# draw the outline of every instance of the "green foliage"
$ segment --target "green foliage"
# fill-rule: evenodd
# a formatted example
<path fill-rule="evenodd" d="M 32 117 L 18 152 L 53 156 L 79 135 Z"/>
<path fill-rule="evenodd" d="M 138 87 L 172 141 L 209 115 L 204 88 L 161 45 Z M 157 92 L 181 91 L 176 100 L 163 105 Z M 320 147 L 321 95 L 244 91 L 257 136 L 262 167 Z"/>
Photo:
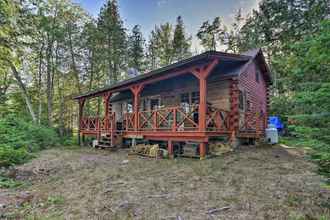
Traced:
<path fill-rule="evenodd" d="M 277 94 L 272 98 L 271 113 L 281 115 L 287 125 L 289 136 L 296 138 L 290 144 L 294 146 L 306 147 L 312 149 L 312 153 L 311 157 L 319 166 L 320 173 L 330 176 L 330 100 L 330 44 L 330 20 L 323 20 L 320 24 L 315 32 L 305 36 L 302 40 L 292 43 L 283 44 L 286 52 L 273 57 L 272 62 L 280 78 L 277 82 Z"/>
<path fill-rule="evenodd" d="M 6 117 L 1 119 L 0 120 L 0 145 L 6 145 L 14 148 L 15 149 L 24 148 L 32 152 L 44 149 L 50 146 L 54 146 L 58 144 L 59 140 L 57 135 L 54 129 L 46 128 L 48 127 L 36 125 L 28 121 L 19 118 L 14 115 L 10 115 Z"/>
<path fill-rule="evenodd" d="M 14 116 L 15 115 L 10 115 L 1 119 L 0 120 L 0 166 L 9 166 L 15 164 L 19 164 L 24 162 L 32 157 L 31 153 L 44 149 L 51 146 L 56 146 L 59 142 L 59 138 L 54 130 L 43 126 L 39 126 Z"/>
<path fill-rule="evenodd" d="M 190 38 L 186 37 L 186 35 L 183 20 L 181 16 L 178 16 L 177 18 L 177 22 L 174 30 L 173 39 L 173 57 L 174 61 L 179 61 L 190 56 L 191 56 L 190 50 L 191 42 L 191 36 Z"/>
<path fill-rule="evenodd" d="M 128 52 L 129 58 L 128 56 L 129 61 L 128 62 L 129 67 L 132 67 L 141 72 L 143 72 L 145 69 L 144 45 L 145 41 L 142 34 L 141 29 L 139 25 L 135 25 L 132 30 L 132 32 L 128 39 Z"/>
<path fill-rule="evenodd" d="M 168 22 L 164 23 L 159 26 L 155 26 L 154 30 L 152 30 L 149 39 L 147 47 L 147 51 L 148 65 L 150 69 L 153 69 L 164 66 L 188 57 L 191 55 L 190 49 L 191 45 L 191 37 L 188 37 L 185 32 L 183 20 L 181 16 L 178 16 L 174 30 L 172 25 Z"/>
<path fill-rule="evenodd" d="M 211 24 L 209 21 L 205 21 L 200 28 L 196 36 L 197 36 L 205 50 L 216 50 L 218 46 L 223 45 L 224 43 L 226 31 L 227 28 L 223 25 L 220 17 L 216 17 Z"/>
<path fill-rule="evenodd" d="M 29 159 L 33 157 L 32 156 L 26 149 L 22 148 L 16 149 L 12 147 L 1 145 L 0 146 L 0 167 L 3 166 L 7 167 L 15 164 L 19 164 L 23 163 Z"/>
<path fill-rule="evenodd" d="M 22 182 L 17 181 L 10 178 L 0 176 L 0 188 L 14 188 L 18 187 L 22 185 Z"/>
<path fill-rule="evenodd" d="M 64 197 L 57 195 L 55 196 L 49 196 L 47 199 L 47 204 L 52 205 L 60 205 L 64 204 L 65 200 L 64 201 Z"/>

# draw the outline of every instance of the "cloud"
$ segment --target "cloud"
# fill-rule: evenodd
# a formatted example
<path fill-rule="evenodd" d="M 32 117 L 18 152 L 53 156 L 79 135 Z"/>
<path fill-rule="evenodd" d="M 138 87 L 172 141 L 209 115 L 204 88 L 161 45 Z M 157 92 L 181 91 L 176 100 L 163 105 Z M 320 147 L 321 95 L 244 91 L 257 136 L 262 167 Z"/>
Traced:
<path fill-rule="evenodd" d="M 157 6 L 160 7 L 161 7 L 167 4 L 168 2 L 168 0 L 158 0 L 157 2 Z"/>

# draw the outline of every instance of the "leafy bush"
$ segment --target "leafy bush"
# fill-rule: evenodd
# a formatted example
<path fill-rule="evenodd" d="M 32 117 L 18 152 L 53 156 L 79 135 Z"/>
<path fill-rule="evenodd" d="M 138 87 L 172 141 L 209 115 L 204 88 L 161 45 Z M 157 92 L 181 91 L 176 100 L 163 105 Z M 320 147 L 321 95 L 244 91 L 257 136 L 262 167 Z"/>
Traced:
<path fill-rule="evenodd" d="M 19 164 L 24 162 L 32 157 L 30 153 L 44 149 L 50 146 L 55 146 L 59 143 L 59 139 L 55 131 L 55 130 L 42 126 L 34 124 L 33 123 L 15 116 L 14 115 L 10 115 L 0 119 L 0 166 L 9 166 L 15 164 Z"/>
<path fill-rule="evenodd" d="M 31 158 L 32 158 L 32 156 L 27 150 L 23 148 L 15 149 L 11 147 L 2 145 L 0 145 L 0 167 L 3 166 L 8 166 L 16 164 L 20 164 Z"/>

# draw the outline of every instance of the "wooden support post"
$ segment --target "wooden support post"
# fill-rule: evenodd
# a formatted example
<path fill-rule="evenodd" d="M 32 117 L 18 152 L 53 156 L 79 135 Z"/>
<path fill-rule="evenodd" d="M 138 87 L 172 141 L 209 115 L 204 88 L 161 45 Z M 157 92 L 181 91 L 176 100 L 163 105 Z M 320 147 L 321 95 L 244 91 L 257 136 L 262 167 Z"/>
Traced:
<path fill-rule="evenodd" d="M 110 121 L 109 120 L 109 114 L 111 110 L 110 109 L 110 105 L 109 107 L 110 102 L 110 98 L 112 94 L 110 93 L 106 93 L 103 95 L 103 99 L 105 114 L 104 112 L 105 122 L 105 129 L 108 131 L 110 127 L 109 126 Z"/>
<path fill-rule="evenodd" d="M 207 78 L 218 63 L 218 59 L 214 59 L 211 63 L 207 65 L 202 68 L 192 69 L 191 71 L 199 81 L 199 90 L 200 94 L 199 107 L 199 116 L 198 114 L 199 122 L 199 131 L 205 132 L 206 131 L 207 101 Z"/>
<path fill-rule="evenodd" d="M 177 117 L 176 119 L 177 113 L 177 109 L 175 109 L 177 108 L 173 109 L 173 119 L 172 130 L 174 133 L 177 129 L 177 123 L 176 125 Z"/>
<path fill-rule="evenodd" d="M 202 77 L 199 80 L 200 89 L 200 93 L 199 110 L 199 118 L 198 116 L 199 122 L 199 131 L 206 131 L 206 123 L 207 105 L 207 83 L 206 78 Z"/>
<path fill-rule="evenodd" d="M 78 144 L 80 147 L 81 143 L 81 122 L 83 115 L 83 110 L 85 102 L 85 99 L 79 99 L 78 103 L 79 103 L 78 119 Z"/>
<path fill-rule="evenodd" d="M 154 111 L 153 116 L 153 125 L 152 126 L 154 131 L 158 130 L 157 129 L 157 111 Z"/>
<path fill-rule="evenodd" d="M 98 117 L 98 119 L 97 140 L 100 140 L 102 135 L 102 128 L 101 124 L 103 120 L 104 124 L 102 125 L 104 126 L 103 128 L 106 134 L 110 134 L 110 136 L 113 132 L 114 131 L 110 128 L 113 126 L 110 126 L 112 122 L 111 123 L 109 117 L 111 109 L 110 108 L 109 104 L 110 102 L 110 98 L 112 94 L 113 93 L 108 92 L 104 94 L 103 95 L 104 113 L 104 118 L 100 117 Z M 111 139 L 111 147 L 113 141 L 111 137 Z"/>
<path fill-rule="evenodd" d="M 173 144 L 172 140 L 168 140 L 168 146 L 167 144 L 168 150 L 169 158 L 172 159 L 174 158 L 173 145 Z"/>
<path fill-rule="evenodd" d="M 135 85 L 130 88 L 133 94 L 134 98 L 133 108 L 134 114 L 134 130 L 137 131 L 138 129 L 138 123 L 139 125 L 138 116 L 139 108 L 140 94 L 144 86 L 143 84 L 137 84 L 139 85 Z"/>
<path fill-rule="evenodd" d="M 206 143 L 205 142 L 201 142 L 199 145 L 200 160 L 201 160 L 205 159 L 206 155 Z"/>

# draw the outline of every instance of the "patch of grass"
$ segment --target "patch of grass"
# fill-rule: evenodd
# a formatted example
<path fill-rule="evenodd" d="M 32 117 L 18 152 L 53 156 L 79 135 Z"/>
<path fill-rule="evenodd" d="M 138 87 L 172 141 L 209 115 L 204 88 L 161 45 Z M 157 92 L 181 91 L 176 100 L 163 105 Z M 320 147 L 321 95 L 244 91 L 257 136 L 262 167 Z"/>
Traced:
<path fill-rule="evenodd" d="M 289 194 L 287 198 L 287 202 L 290 207 L 300 206 L 299 205 L 301 204 L 302 200 L 300 197 L 294 194 Z"/>
<path fill-rule="evenodd" d="M 64 204 L 65 200 L 64 197 L 63 197 L 59 195 L 54 195 L 56 196 L 49 196 L 47 199 L 47 204 L 52 205 L 60 205 Z"/>
<path fill-rule="evenodd" d="M 0 176 L 0 188 L 15 188 L 23 185 L 24 184 L 20 181 L 17 181 L 13 179 L 5 177 Z"/>
<path fill-rule="evenodd" d="M 60 214 L 54 213 L 56 214 L 48 215 L 41 215 L 33 214 L 26 216 L 26 220 L 60 220 L 65 219 L 62 214 Z"/>
<path fill-rule="evenodd" d="M 310 138 L 306 138 L 284 137 L 282 138 L 281 139 L 281 143 L 285 144 L 291 147 L 302 148 L 308 151 L 310 155 L 310 159 L 314 162 L 319 166 L 319 170 L 318 170 L 320 174 L 330 178 L 330 148 L 328 144 L 324 142 L 317 139 Z"/>

